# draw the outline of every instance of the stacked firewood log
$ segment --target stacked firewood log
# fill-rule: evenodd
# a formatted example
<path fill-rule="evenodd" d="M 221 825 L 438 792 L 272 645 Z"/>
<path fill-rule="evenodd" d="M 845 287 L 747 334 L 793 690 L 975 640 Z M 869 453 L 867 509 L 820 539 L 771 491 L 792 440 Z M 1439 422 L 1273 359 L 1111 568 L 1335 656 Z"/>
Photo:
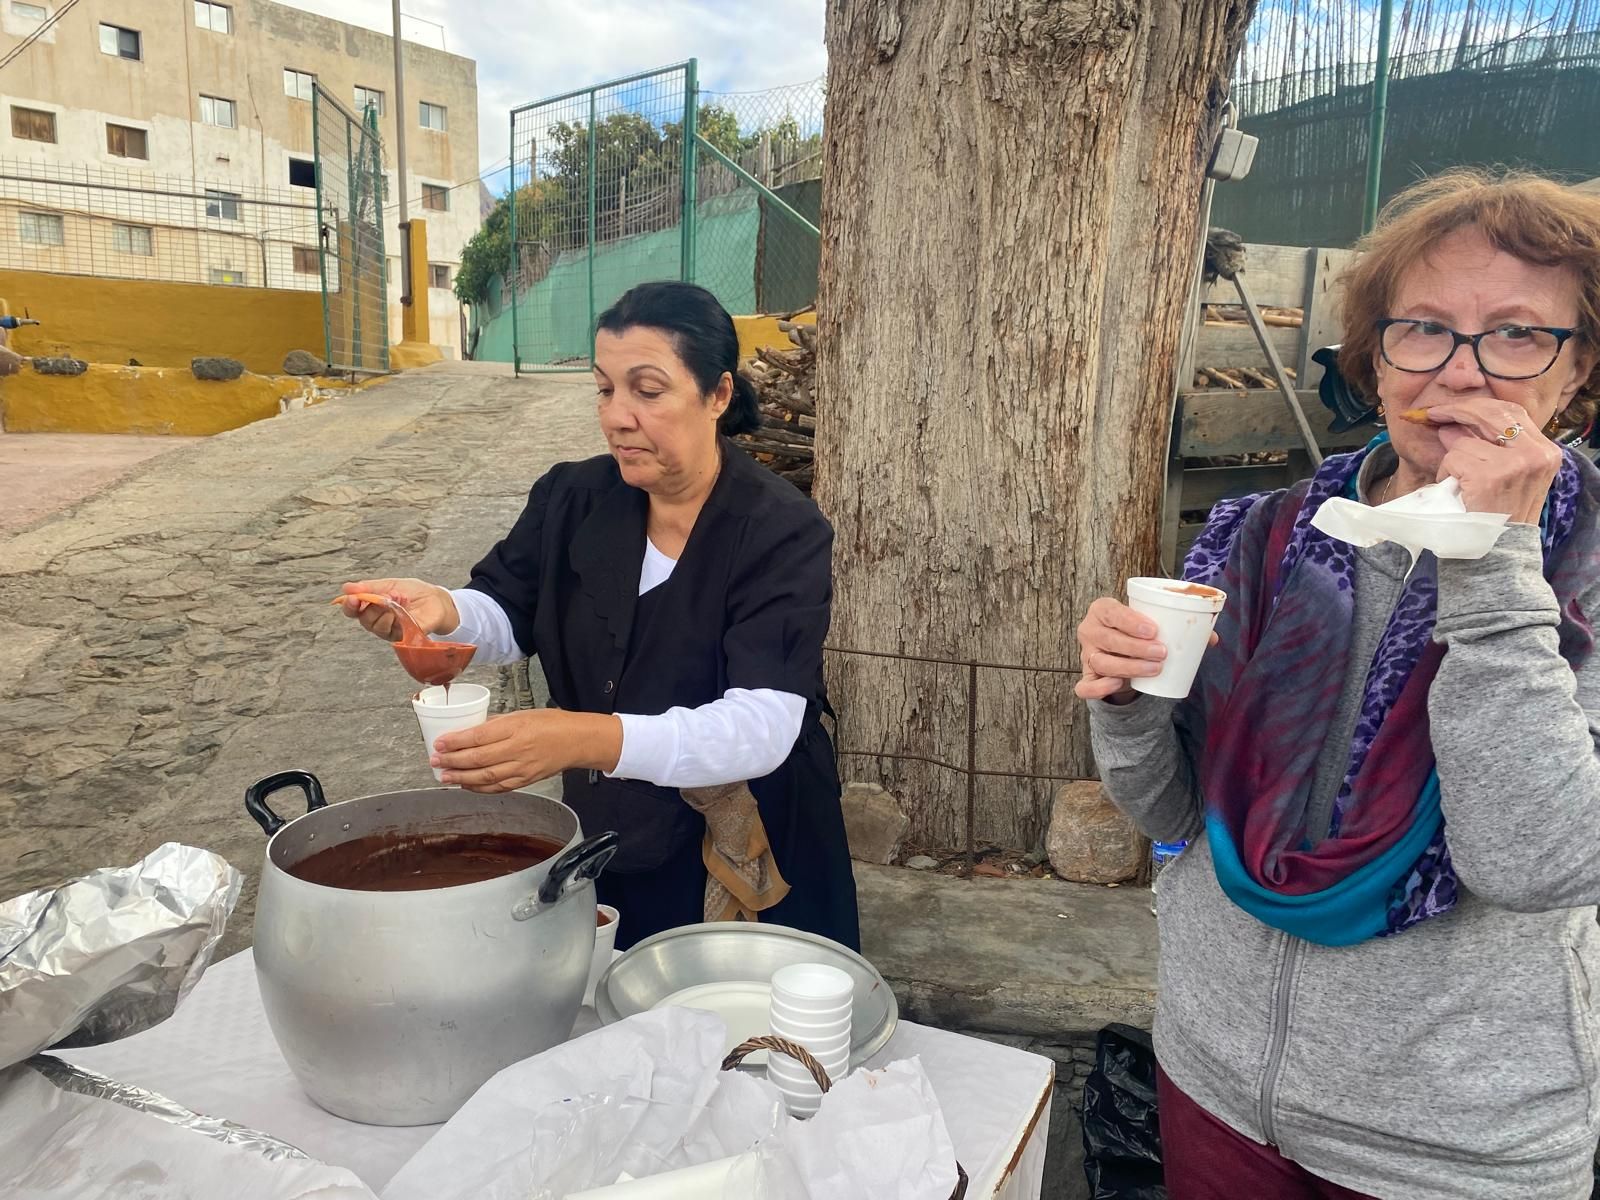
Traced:
<path fill-rule="evenodd" d="M 814 478 L 814 445 L 816 422 L 816 327 L 794 320 L 808 309 L 781 317 L 778 327 L 788 336 L 793 349 L 779 350 L 763 347 L 741 365 L 744 374 L 755 386 L 759 400 L 761 428 L 734 439 L 759 461 L 810 495 Z"/>
<path fill-rule="evenodd" d="M 1266 370 L 1243 367 L 1222 369 L 1199 365 L 1191 385 L 1198 389 L 1226 388 L 1235 390 L 1274 389 L 1278 386 Z M 1204 325 L 1212 327 L 1237 327 L 1249 329 L 1243 307 L 1233 304 L 1206 303 L 1203 308 Z M 1263 325 L 1298 328 L 1304 324 L 1303 309 L 1263 306 L 1261 312 Z M 1288 365 L 1286 372 L 1292 380 L 1296 377 L 1294 368 Z"/>

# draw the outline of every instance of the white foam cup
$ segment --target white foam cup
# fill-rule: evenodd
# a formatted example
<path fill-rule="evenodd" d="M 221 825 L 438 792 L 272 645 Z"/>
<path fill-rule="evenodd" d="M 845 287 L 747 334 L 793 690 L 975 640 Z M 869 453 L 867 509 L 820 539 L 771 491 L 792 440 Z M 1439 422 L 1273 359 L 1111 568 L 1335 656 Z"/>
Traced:
<path fill-rule="evenodd" d="M 851 1042 L 851 1034 L 848 1030 L 832 1036 L 804 1041 L 779 1028 L 773 1027 L 772 1034 L 802 1044 L 812 1055 L 820 1060 L 824 1058 L 834 1059 L 842 1054 L 848 1058 Z"/>
<path fill-rule="evenodd" d="M 854 980 L 848 973 L 834 966 L 818 963 L 800 963 L 782 967 L 770 977 L 774 1001 L 781 1001 L 796 1012 L 814 1012 L 826 1014 L 852 1001 L 854 993 Z"/>
<path fill-rule="evenodd" d="M 848 1002 L 835 1008 L 820 1012 L 796 1008 L 775 996 L 770 1001 L 770 1013 L 790 1020 L 808 1025 L 826 1026 L 841 1020 L 847 1020 L 852 1016 L 853 1004 Z"/>
<path fill-rule="evenodd" d="M 426 687 L 413 697 L 413 706 L 430 758 L 433 753 L 436 738 L 446 732 L 482 725 L 487 719 L 490 695 L 489 688 L 474 684 L 453 684 L 448 690 L 449 703 L 446 703 L 446 688 L 439 686 Z M 435 780 L 442 780 L 442 769 L 433 768 Z"/>
<path fill-rule="evenodd" d="M 1132 578 L 1127 581 L 1128 604 L 1134 610 L 1151 619 L 1157 627 L 1156 638 L 1167 650 L 1159 675 L 1134 677 L 1130 682 L 1133 689 L 1144 694 L 1181 699 L 1189 694 L 1218 615 L 1227 600 L 1225 592 L 1205 585 L 1159 578 Z"/>

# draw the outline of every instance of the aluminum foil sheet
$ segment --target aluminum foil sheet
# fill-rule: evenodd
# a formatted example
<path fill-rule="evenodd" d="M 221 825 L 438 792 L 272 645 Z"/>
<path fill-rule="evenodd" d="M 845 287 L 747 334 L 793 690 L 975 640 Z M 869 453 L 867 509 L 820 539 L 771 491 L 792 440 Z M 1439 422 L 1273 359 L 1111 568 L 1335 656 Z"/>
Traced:
<path fill-rule="evenodd" d="M 101 869 L 62 886 L 30 893 L 0 903 L 0 1069 L 21 1061 L 47 1048 L 98 1045 L 150 1028 L 171 1015 L 208 966 L 241 890 L 243 876 L 216 853 L 176 843 L 166 843 L 131 867 Z"/>
<path fill-rule="evenodd" d="M 159 1094 L 130 1084 L 121 1083 L 47 1055 L 37 1055 L 25 1063 L 62 1091 L 109 1101 L 156 1117 L 171 1124 L 199 1133 L 221 1143 L 254 1152 L 269 1161 L 315 1161 L 295 1147 L 266 1134 L 221 1119 L 197 1114 Z"/>

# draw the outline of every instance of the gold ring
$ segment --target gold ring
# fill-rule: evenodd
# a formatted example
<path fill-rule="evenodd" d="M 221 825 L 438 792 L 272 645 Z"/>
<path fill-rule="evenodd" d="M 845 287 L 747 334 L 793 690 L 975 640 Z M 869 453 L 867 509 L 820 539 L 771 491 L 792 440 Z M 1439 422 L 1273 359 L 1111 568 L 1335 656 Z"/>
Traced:
<path fill-rule="evenodd" d="M 1499 445 L 1504 446 L 1514 440 L 1524 432 L 1523 427 L 1520 423 L 1514 423 L 1505 429 L 1501 433 L 1496 440 Z"/>

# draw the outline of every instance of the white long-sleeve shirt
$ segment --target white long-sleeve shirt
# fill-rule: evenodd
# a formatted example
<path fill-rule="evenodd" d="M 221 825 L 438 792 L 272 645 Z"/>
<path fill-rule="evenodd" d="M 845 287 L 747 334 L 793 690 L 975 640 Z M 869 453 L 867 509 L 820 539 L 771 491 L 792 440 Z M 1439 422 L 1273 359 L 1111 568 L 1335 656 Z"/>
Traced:
<path fill-rule="evenodd" d="M 676 707 L 655 715 L 617 714 L 623 726 L 623 742 L 618 764 L 608 777 L 641 780 L 665 787 L 700 787 L 760 778 L 777 769 L 787 759 L 799 735 L 807 704 L 801 696 L 780 690 L 730 688 L 719 699 L 694 708 Z M 443 638 L 476 645 L 480 661 L 504 665 L 522 657 L 508 616 L 494 599 L 474 589 L 451 590 L 462 624 Z M 677 564 L 647 540 L 638 590 L 641 596 L 667 580 Z"/>

